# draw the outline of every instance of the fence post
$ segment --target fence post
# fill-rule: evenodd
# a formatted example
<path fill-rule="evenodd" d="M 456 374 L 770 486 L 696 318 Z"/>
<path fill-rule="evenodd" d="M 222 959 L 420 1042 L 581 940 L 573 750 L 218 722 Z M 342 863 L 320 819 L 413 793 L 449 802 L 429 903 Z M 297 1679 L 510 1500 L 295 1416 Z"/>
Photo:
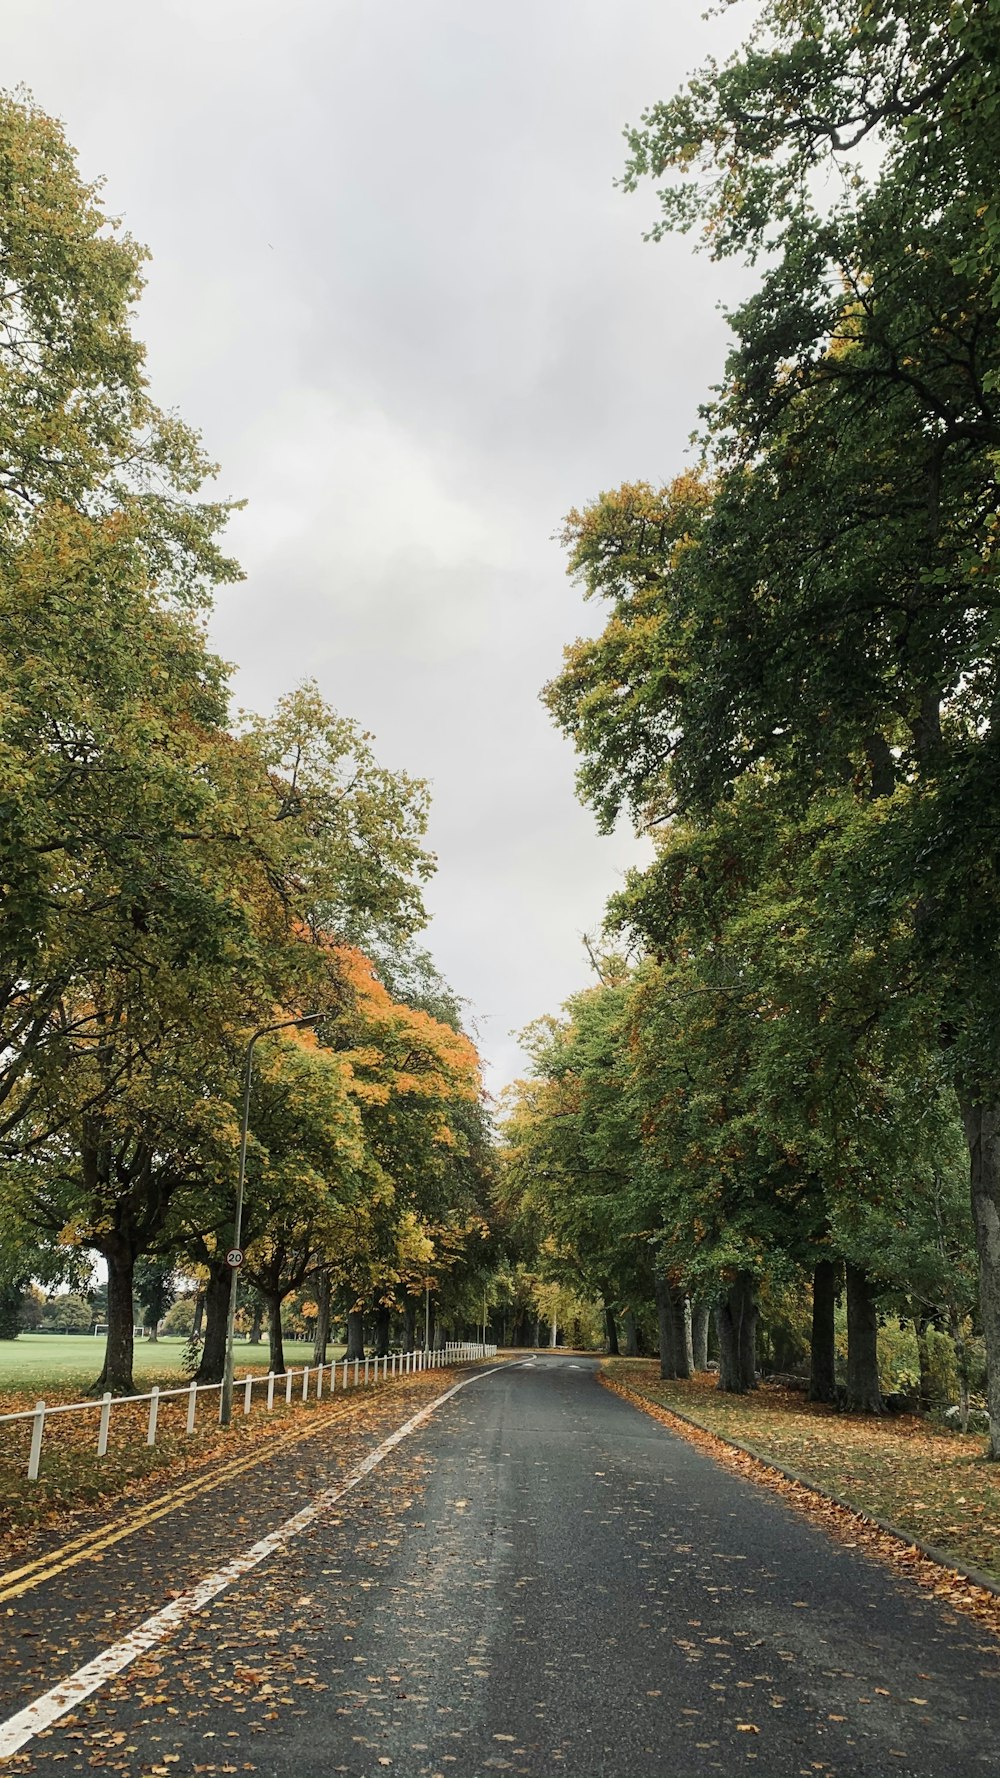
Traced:
<path fill-rule="evenodd" d="M 391 1358 L 391 1364 L 392 1376 L 395 1377 L 396 1373 L 396 1355 L 393 1351 Z"/>
<path fill-rule="evenodd" d="M 286 1384 L 285 1397 L 286 1405 L 290 1405 L 292 1400 L 293 1380 L 293 1374 L 291 1369 L 286 1368 L 285 1378 Z"/>
<path fill-rule="evenodd" d="M 275 1377 L 273 1371 L 269 1371 L 268 1376 L 267 1398 L 266 1405 L 268 1411 L 273 1411 Z"/>
<path fill-rule="evenodd" d="M 346 1390 L 348 1383 L 348 1362 L 346 1354 L 343 1361 L 343 1386 Z"/>
<path fill-rule="evenodd" d="M 364 1382 L 367 1387 L 369 1381 L 369 1356 L 366 1354 L 364 1362 Z"/>
<path fill-rule="evenodd" d="M 308 1398 L 309 1370 L 309 1366 L 305 1365 L 303 1372 L 303 1378 L 302 1399 L 304 1403 Z"/>
<path fill-rule="evenodd" d="M 187 1434 L 192 1434 L 195 1429 L 197 1394 L 198 1384 L 193 1380 L 189 1386 L 186 1428 Z"/>
<path fill-rule="evenodd" d="M 333 1395 L 336 1389 L 337 1365 L 337 1360 L 331 1361 L 330 1388 L 330 1394 Z"/>
<path fill-rule="evenodd" d="M 322 1395 L 323 1375 L 324 1366 L 321 1362 L 317 1370 L 316 1385 L 316 1401 L 320 1401 Z"/>
<path fill-rule="evenodd" d="M 359 1382 L 359 1360 L 356 1358 L 354 1362 L 354 1375 L 353 1382 L 355 1387 L 357 1387 Z"/>
<path fill-rule="evenodd" d="M 159 1395 L 159 1385 L 153 1385 L 151 1390 L 148 1425 L 146 1441 L 147 1446 L 155 1446 L 158 1413 Z"/>
<path fill-rule="evenodd" d="M 97 1446 L 97 1455 L 102 1458 L 107 1452 L 112 1397 L 110 1392 L 106 1392 L 102 1397 Z"/>
<path fill-rule="evenodd" d="M 38 1476 L 45 1417 L 45 1409 L 46 1405 L 44 1400 L 37 1400 L 32 1427 L 31 1443 L 27 1475 L 29 1480 L 37 1480 Z"/>
<path fill-rule="evenodd" d="M 245 1416 L 249 1415 L 251 1408 L 251 1402 L 253 1378 L 252 1374 L 246 1378 L 244 1394 L 244 1406 L 243 1411 Z"/>

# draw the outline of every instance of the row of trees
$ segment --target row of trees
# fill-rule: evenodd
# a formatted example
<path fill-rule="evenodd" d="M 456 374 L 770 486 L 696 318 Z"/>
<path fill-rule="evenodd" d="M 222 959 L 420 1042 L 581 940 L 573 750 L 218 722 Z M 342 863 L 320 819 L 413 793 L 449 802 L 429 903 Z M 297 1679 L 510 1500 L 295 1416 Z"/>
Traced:
<path fill-rule="evenodd" d="M 702 462 L 665 488 L 627 484 L 567 519 L 571 570 L 609 612 L 602 634 L 574 645 L 546 699 L 581 753 L 580 789 L 606 830 L 626 811 L 658 844 L 653 867 L 632 877 L 610 912 L 637 965 L 580 999 L 539 1038 L 538 1079 L 524 1090 L 512 1126 L 513 1155 L 542 1153 L 556 1225 L 586 1244 L 600 1218 L 616 1218 L 615 1265 L 644 1241 L 670 1286 L 721 1292 L 722 1377 L 738 1388 L 752 1380 L 753 1287 L 778 1267 L 815 1276 L 814 1389 L 826 1391 L 832 1292 L 846 1263 L 853 1400 L 878 1405 L 871 1362 L 876 1296 L 898 1291 L 914 1311 L 960 1321 L 969 1290 L 968 1219 L 959 1206 L 959 1168 L 969 1176 L 994 1457 L 1000 1456 L 1000 801 L 997 552 L 1000 423 L 999 5 L 996 0 L 825 0 L 813 7 L 771 0 L 746 48 L 649 111 L 630 136 L 625 186 L 659 183 L 663 230 L 700 226 L 714 257 L 740 255 L 760 268 L 758 292 L 730 317 L 734 340 L 722 385 L 703 411 Z"/>
<path fill-rule="evenodd" d="M 230 719 L 227 667 L 207 646 L 204 624 L 216 587 L 240 577 L 220 540 L 232 503 L 203 497 L 212 469 L 194 432 L 152 402 L 132 324 L 146 254 L 102 207 L 98 188 L 83 183 L 61 129 L 24 94 L 0 95 L 0 1028 L 0 1254 L 7 1318 L 25 1279 L 73 1278 L 73 1257 L 98 1253 L 107 1266 L 109 1337 L 99 1388 L 130 1389 L 134 1270 L 139 1258 L 206 1267 L 209 1303 L 201 1375 L 218 1375 L 239 1132 L 240 1071 L 253 1029 L 318 1012 L 316 1029 L 280 1031 L 257 1045 L 251 1104 L 245 1235 L 248 1276 L 271 1307 L 273 1360 L 280 1363 L 280 1301 L 311 1275 L 323 1300 L 402 1302 L 429 1277 L 443 1284 L 476 1234 L 491 1159 L 476 1053 L 461 1029 L 456 1001 L 412 942 L 424 919 L 420 892 L 434 865 L 424 843 L 428 800 L 423 782 L 379 764 L 368 733 L 330 708 L 310 684 L 282 699 L 271 716 Z"/>

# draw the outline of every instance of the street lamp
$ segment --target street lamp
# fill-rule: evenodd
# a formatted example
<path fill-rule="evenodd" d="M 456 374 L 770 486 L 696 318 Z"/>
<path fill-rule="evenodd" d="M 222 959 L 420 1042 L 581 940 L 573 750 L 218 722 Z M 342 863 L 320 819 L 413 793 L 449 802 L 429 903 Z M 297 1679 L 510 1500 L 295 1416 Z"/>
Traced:
<path fill-rule="evenodd" d="M 285 1028 L 315 1025 L 323 1015 L 319 1013 L 311 1013 L 270 1024 L 255 1031 L 248 1042 L 244 1065 L 243 1094 L 237 1189 L 233 1234 L 233 1245 L 227 1256 L 231 1272 L 224 1369 L 220 1405 L 220 1425 L 228 1426 L 232 1419 L 235 1320 L 237 1293 L 237 1274 L 242 1261 L 241 1239 L 243 1202 L 253 1054 L 255 1044 L 263 1036 Z"/>

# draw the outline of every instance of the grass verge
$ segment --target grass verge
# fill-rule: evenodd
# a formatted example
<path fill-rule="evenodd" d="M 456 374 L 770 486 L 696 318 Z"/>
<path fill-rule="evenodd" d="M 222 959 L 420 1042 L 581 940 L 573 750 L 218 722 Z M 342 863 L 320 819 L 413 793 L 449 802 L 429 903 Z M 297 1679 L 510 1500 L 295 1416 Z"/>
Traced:
<path fill-rule="evenodd" d="M 750 1397 L 723 1396 L 708 1376 L 669 1381 L 660 1379 L 656 1360 L 607 1360 L 603 1370 L 611 1382 L 665 1410 L 678 1409 L 709 1433 L 744 1444 L 838 1496 L 856 1510 L 887 1521 L 908 1537 L 934 1547 L 949 1558 L 1000 1581 L 1000 1467 L 984 1461 L 982 1437 L 943 1431 L 912 1415 L 879 1420 L 848 1416 L 806 1401 L 801 1395 L 765 1384 Z"/>

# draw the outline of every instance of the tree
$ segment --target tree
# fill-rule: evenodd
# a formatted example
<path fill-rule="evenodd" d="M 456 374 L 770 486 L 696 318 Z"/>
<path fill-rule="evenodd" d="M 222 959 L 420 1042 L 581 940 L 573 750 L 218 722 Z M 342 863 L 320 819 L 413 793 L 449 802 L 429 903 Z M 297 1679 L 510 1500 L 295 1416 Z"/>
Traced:
<path fill-rule="evenodd" d="M 151 1341 L 157 1341 L 159 1326 L 176 1297 L 175 1265 L 172 1261 L 154 1260 L 141 1257 L 137 1263 L 134 1278 L 135 1297 L 142 1311 L 143 1319 L 148 1328 L 148 1336 Z"/>
<path fill-rule="evenodd" d="M 0 95 L 0 247 L 5 275 L 0 301 L 0 638 L 5 696 L 0 749 L 5 814 L 0 845 L 5 894 L 0 931 L 0 1138 L 15 1142 L 34 1099 L 22 1086 L 27 1068 L 40 1080 L 51 1044 L 67 1027 L 63 1004 L 79 970 L 121 961 L 142 911 L 162 890 L 157 844 L 163 791 L 175 766 L 157 717 L 182 705 L 187 718 L 219 710 L 219 674 L 190 615 L 217 582 L 238 572 L 217 547 L 227 507 L 194 498 L 211 467 L 192 432 L 157 410 L 146 391 L 142 349 L 131 332 L 131 309 L 141 290 L 144 252 L 101 208 L 97 187 L 82 185 L 61 130 L 24 95 Z"/>
<path fill-rule="evenodd" d="M 252 1150 L 248 1150 L 248 1173 L 244 1215 L 245 1277 L 260 1293 L 268 1312 L 271 1370 L 284 1372 L 281 1314 L 283 1301 L 301 1286 L 320 1261 L 340 1241 L 369 1196 L 379 1190 L 378 1174 L 366 1152 L 360 1116 L 352 1094 L 351 1066 L 339 1055 L 318 1044 L 312 1033 L 278 1034 L 258 1046 L 259 1058 L 252 1084 L 251 1109 Z"/>
<path fill-rule="evenodd" d="M 24 96 L 0 96 L 0 245 L 6 278 L 0 294 L 0 655 L 5 691 L 0 723 L 0 872 L 0 1160 L 12 1224 L 72 1253 L 94 1248 L 107 1261 L 109 1337 L 99 1388 L 131 1389 L 134 1267 L 169 1262 L 183 1236 L 206 1269 L 207 1335 L 202 1367 L 215 1363 L 218 1311 L 228 1283 L 219 1261 L 231 1222 L 239 1070 L 249 1033 L 283 1007 L 317 1006 L 338 1017 L 356 996 L 328 938 L 375 944 L 453 1018 L 449 1026 L 414 1008 L 395 1017 L 387 1081 L 367 1083 L 368 1122 L 357 1164 L 401 1204 L 439 1204 L 474 1151 L 461 1124 L 479 1093 L 473 1050 L 454 1027 L 455 1000 L 410 943 L 424 919 L 420 888 L 434 867 L 426 848 L 427 786 L 378 764 L 369 735 L 307 685 L 281 700 L 273 714 L 229 726 L 226 668 L 206 647 L 202 624 L 215 585 L 240 573 L 218 544 L 230 506 L 199 497 L 211 468 L 194 433 L 151 403 L 132 321 L 145 253 L 101 208 L 97 188 L 82 185 L 61 130 Z M 309 1181 L 260 1137 L 274 1191 L 272 1227 L 256 1231 L 255 1263 L 273 1304 L 315 1256 L 314 1209 L 330 1195 L 319 1147 L 335 1173 L 345 1154 L 328 1121 L 335 1078 L 347 1121 L 356 1120 L 364 1068 L 326 1058 L 311 1074 L 313 1165 Z M 279 1116 L 262 1090 L 259 1117 Z"/>
<path fill-rule="evenodd" d="M 997 708 L 995 515 L 1000 339 L 996 301 L 998 12 L 994 4 L 968 9 L 938 0 L 833 0 L 821 13 L 767 5 L 759 39 L 723 69 L 711 68 L 633 131 L 626 182 L 667 175 L 663 228 L 704 220 L 713 252 L 762 258 L 761 290 L 732 317 L 736 340 L 721 393 L 707 413 L 708 505 L 668 552 L 633 504 L 627 515 L 608 501 L 572 524 L 574 564 L 595 590 L 610 591 L 625 639 L 642 638 L 645 601 L 668 642 L 665 659 L 624 679 L 619 699 L 633 723 L 627 750 L 598 683 L 618 643 L 614 621 L 600 644 L 578 648 L 550 695 L 558 718 L 579 737 L 603 820 L 621 805 L 707 818 L 748 771 L 780 777 L 798 809 L 840 792 L 871 806 L 855 854 L 853 928 L 874 943 L 887 923 L 905 935 L 882 979 L 883 1005 L 906 1001 L 921 1028 L 931 1012 L 967 1129 L 993 1427 L 991 1455 L 1000 1454 L 1000 1149 L 996 865 Z M 642 497 L 679 523 L 682 489 Z M 821 176 L 835 162 L 845 170 L 836 185 Z"/>

